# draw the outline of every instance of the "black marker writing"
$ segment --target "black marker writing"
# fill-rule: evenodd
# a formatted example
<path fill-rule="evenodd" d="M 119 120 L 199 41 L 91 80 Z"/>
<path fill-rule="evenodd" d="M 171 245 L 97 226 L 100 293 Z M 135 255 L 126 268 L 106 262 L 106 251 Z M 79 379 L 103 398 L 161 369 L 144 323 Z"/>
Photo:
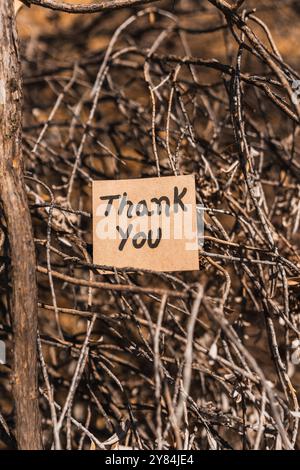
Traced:
<path fill-rule="evenodd" d="M 181 209 L 184 211 L 188 210 L 187 209 L 182 201 L 182 199 L 185 195 L 187 192 L 187 188 L 183 188 L 183 189 L 180 195 L 179 192 L 178 187 L 175 187 L 174 190 L 174 212 L 177 213 L 178 211 L 178 205 L 180 205 Z"/>
<path fill-rule="evenodd" d="M 109 215 L 111 207 L 112 207 L 113 201 L 119 199 L 121 195 L 111 195 L 107 196 L 102 196 L 101 195 L 100 200 L 107 200 L 108 202 L 104 215 L 107 216 Z"/>
<path fill-rule="evenodd" d="M 173 193 L 173 200 L 167 196 L 153 197 L 150 201 L 151 209 L 150 211 L 145 199 L 141 199 L 138 203 L 134 203 L 127 198 L 127 192 L 124 192 L 121 196 L 120 194 L 101 196 L 99 200 L 107 201 L 107 203 L 104 214 L 106 218 L 112 213 L 111 209 L 115 201 L 118 201 L 117 215 L 121 216 L 124 212 L 129 220 L 135 216 L 140 217 L 149 217 L 163 214 L 167 217 L 170 217 L 171 207 L 176 215 L 181 210 L 186 212 L 188 207 L 184 204 L 183 200 L 188 191 L 186 187 L 180 190 L 177 186 L 174 186 Z M 152 249 L 157 248 L 162 238 L 162 228 L 157 228 L 156 238 L 154 238 L 154 234 L 152 230 L 149 230 L 148 235 L 145 231 L 141 231 L 133 235 L 133 223 L 130 222 L 126 230 L 119 225 L 115 226 L 121 237 L 121 241 L 118 247 L 119 251 L 123 251 L 128 239 L 132 237 L 132 244 L 134 248 L 139 249 L 143 247 L 148 241 L 148 246 Z"/>

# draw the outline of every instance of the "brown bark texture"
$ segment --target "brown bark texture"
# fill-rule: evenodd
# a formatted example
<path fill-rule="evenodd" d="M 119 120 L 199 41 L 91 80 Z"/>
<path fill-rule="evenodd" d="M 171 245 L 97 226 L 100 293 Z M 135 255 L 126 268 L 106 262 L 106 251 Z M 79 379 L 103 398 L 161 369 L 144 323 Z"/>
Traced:
<path fill-rule="evenodd" d="M 23 173 L 21 141 L 22 123 L 22 92 L 19 55 L 14 13 L 12 0 L 0 0 L 0 39 L 1 43 L 0 54 L 0 196 L 1 208 L 5 218 L 10 254 L 10 276 L 11 280 L 10 307 L 12 317 L 14 341 L 13 358 L 13 392 L 15 408 L 15 432 L 18 448 L 36 450 L 42 448 L 38 400 L 37 373 L 37 352 L 36 348 L 37 326 L 37 294 L 35 266 L 35 253 L 31 221 L 24 184 Z"/>

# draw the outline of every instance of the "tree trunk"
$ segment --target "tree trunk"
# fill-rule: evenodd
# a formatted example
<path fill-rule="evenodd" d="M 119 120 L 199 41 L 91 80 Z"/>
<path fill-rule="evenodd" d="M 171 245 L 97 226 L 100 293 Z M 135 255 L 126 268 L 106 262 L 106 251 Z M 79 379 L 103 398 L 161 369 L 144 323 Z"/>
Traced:
<path fill-rule="evenodd" d="M 0 39 L 1 43 L 0 54 L 0 200 L 7 228 L 8 239 L 10 248 L 11 270 L 11 282 L 10 307 L 12 316 L 14 341 L 13 366 L 13 393 L 15 404 L 16 426 L 16 437 L 18 448 L 36 450 L 42 448 L 40 420 L 38 402 L 37 369 L 37 350 L 36 346 L 37 328 L 37 294 L 35 250 L 30 216 L 23 178 L 23 169 L 21 144 L 22 106 L 22 95 L 21 78 L 13 0 L 0 0 Z"/>

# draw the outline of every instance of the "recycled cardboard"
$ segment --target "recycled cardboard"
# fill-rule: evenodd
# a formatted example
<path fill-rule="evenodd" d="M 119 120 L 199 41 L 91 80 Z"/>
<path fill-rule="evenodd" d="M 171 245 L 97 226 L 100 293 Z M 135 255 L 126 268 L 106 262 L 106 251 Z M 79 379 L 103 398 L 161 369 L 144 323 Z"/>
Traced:
<path fill-rule="evenodd" d="M 93 260 L 94 264 L 123 268 L 130 267 L 140 269 L 147 269 L 160 272 L 167 271 L 186 271 L 199 269 L 197 230 L 195 181 L 194 175 L 117 180 L 98 180 L 93 182 Z"/>

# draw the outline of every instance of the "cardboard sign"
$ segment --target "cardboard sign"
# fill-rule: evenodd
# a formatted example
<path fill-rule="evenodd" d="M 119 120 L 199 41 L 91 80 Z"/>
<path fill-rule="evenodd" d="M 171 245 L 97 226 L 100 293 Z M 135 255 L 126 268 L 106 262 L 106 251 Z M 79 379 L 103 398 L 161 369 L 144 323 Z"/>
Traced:
<path fill-rule="evenodd" d="M 122 267 L 129 267 L 159 271 L 183 271 L 199 269 L 196 206 L 195 180 L 193 175 L 178 176 L 105 181 L 93 181 L 93 263 L 100 265 Z"/>

